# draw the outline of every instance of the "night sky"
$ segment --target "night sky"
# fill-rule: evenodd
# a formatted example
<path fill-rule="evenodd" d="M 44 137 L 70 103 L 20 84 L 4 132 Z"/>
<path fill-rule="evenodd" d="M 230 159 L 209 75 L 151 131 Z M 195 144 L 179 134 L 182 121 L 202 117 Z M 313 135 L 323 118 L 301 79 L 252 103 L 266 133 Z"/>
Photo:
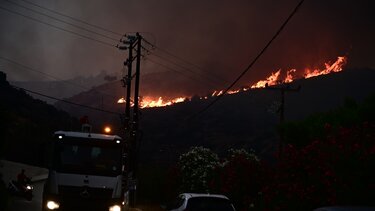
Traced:
<path fill-rule="evenodd" d="M 224 88 L 240 74 L 271 38 L 300 0 L 273 1 L 269 0 L 239 0 L 235 1 L 221 0 L 162 0 L 35 0 L 34 3 L 79 19 L 120 33 L 139 32 L 149 41 L 166 50 L 200 67 L 200 69 L 188 67 L 196 72 L 200 72 L 216 79 L 218 87 Z M 339 56 L 348 55 L 348 67 L 368 67 L 375 68 L 375 12 L 374 2 L 370 0 L 306 0 L 294 17 L 267 51 L 238 85 L 262 79 L 279 68 L 283 69 L 313 67 L 321 67 L 326 61 L 333 61 Z M 101 37 L 26 10 L 6 1 L 0 1 L 0 57 L 4 57 L 60 78 L 67 79 L 79 76 L 93 76 L 104 70 L 111 74 L 121 74 L 123 60 L 127 57 L 128 53 L 40 23 L 5 10 L 1 8 L 5 8 L 72 31 L 115 45 L 116 41 Z M 47 80 L 42 75 L 20 70 L 6 61 L 0 59 L 0 70 L 7 72 L 9 80 Z M 116 39 L 120 37 L 46 11 L 20 0 L 10 0 L 16 3 L 81 26 Z M 142 74 L 170 71 L 146 59 L 142 63 Z M 180 68 L 150 54 L 150 59 L 176 69 Z M 154 52 L 178 63 L 183 66 L 189 66 L 157 50 Z M 190 72 L 179 69 L 189 75 L 194 75 Z M 221 81 L 216 78 L 226 79 Z"/>

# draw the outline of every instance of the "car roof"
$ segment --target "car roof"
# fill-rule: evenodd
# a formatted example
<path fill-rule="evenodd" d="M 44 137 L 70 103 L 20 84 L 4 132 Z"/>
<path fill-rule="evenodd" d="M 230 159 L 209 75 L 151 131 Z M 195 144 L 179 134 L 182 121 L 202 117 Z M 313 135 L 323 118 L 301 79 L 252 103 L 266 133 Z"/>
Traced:
<path fill-rule="evenodd" d="M 114 140 L 116 139 L 121 140 L 122 138 L 116 135 L 99 134 L 95 133 L 86 133 L 82 132 L 66 131 L 57 131 L 53 134 L 58 135 L 63 135 L 69 137 L 86 138 L 98 139 L 107 140 Z"/>
<path fill-rule="evenodd" d="M 218 194 L 200 193 L 183 193 L 179 195 L 181 196 L 185 196 L 187 199 L 199 197 L 203 197 L 218 198 L 225 199 L 229 200 L 228 197 L 227 197 L 223 195 Z"/>

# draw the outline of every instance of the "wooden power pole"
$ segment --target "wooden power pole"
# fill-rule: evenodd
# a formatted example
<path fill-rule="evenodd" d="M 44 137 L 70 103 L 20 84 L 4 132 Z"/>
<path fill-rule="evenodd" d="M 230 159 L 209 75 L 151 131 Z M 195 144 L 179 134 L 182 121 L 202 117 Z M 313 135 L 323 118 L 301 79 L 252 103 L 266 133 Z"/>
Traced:
<path fill-rule="evenodd" d="M 298 88 L 291 88 L 289 84 L 284 85 L 280 87 L 272 86 L 273 87 L 268 86 L 268 82 L 265 86 L 265 88 L 269 90 L 273 90 L 280 91 L 281 95 L 281 104 L 278 110 L 279 114 L 280 112 L 280 117 L 279 122 L 281 126 L 284 122 L 285 118 L 284 114 L 285 108 L 285 92 L 296 92 L 300 91 L 301 87 L 301 86 L 296 87 Z M 283 156 L 282 155 L 282 151 L 284 142 L 284 131 L 282 127 L 280 129 L 279 152 L 279 157 Z"/>
<path fill-rule="evenodd" d="M 123 176 L 126 177 L 123 181 L 127 183 L 127 187 L 129 202 L 130 207 L 135 207 L 136 201 L 137 173 L 138 160 L 139 132 L 139 94 L 140 72 L 140 68 L 141 50 L 142 48 L 141 43 L 142 37 L 138 32 L 136 36 L 132 36 L 128 35 L 126 40 L 121 42 L 127 46 L 117 47 L 121 50 L 129 50 L 129 55 L 128 59 L 124 62 L 124 66 L 128 67 L 128 73 L 122 80 L 124 87 L 126 87 L 126 99 L 125 112 L 124 125 L 126 140 L 129 144 L 128 155 L 127 157 L 128 161 L 124 163 L 126 171 Z M 135 76 L 134 94 L 133 101 L 134 103 L 133 108 L 133 112 L 131 112 L 131 85 L 131 81 Z M 136 61 L 136 69 L 134 77 L 132 74 L 132 64 L 135 59 Z M 133 51 L 136 45 L 136 54 L 133 58 Z"/>

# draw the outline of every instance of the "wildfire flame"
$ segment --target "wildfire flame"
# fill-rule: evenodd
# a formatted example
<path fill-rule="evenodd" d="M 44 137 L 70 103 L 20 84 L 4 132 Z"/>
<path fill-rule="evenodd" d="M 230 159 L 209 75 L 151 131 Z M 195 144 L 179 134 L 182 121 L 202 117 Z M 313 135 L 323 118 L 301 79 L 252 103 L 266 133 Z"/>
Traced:
<path fill-rule="evenodd" d="M 342 67 L 346 64 L 347 60 L 347 58 L 345 57 L 338 57 L 338 58 L 333 64 L 325 63 L 325 69 L 321 70 L 317 69 L 313 70 L 306 69 L 305 72 L 305 77 L 303 78 L 308 78 L 315 77 L 320 75 L 324 75 L 328 74 L 332 72 L 338 72 L 342 71 Z"/>
<path fill-rule="evenodd" d="M 290 69 L 292 70 L 287 71 L 287 75 L 284 81 L 285 83 L 289 83 L 292 82 L 294 77 L 293 77 L 292 73 L 295 73 L 296 71 L 296 69 Z"/>
<path fill-rule="evenodd" d="M 286 75 L 283 80 L 280 76 L 281 74 L 281 69 L 277 70 L 279 71 L 274 72 L 264 80 L 261 80 L 250 86 L 235 90 L 231 90 L 226 93 L 229 94 L 234 94 L 251 89 L 260 88 L 264 88 L 266 84 L 271 85 L 269 86 L 276 85 L 282 83 L 290 83 L 299 78 L 295 75 L 298 71 L 295 69 L 291 69 L 286 72 Z M 347 57 L 341 56 L 333 63 L 328 62 L 324 64 L 325 68 L 323 69 L 312 69 L 306 68 L 304 71 L 303 78 L 307 79 L 308 78 L 329 74 L 333 72 L 339 72 L 343 70 L 343 66 L 347 63 Z M 169 106 L 173 104 L 179 103 L 191 100 L 191 97 L 188 96 L 175 98 L 169 100 L 165 100 L 161 97 L 157 98 L 153 98 L 148 96 L 146 97 L 140 98 L 140 108 L 159 107 Z M 212 94 L 208 96 L 200 97 L 201 101 L 207 99 L 210 97 L 215 97 L 224 94 L 224 90 L 215 90 Z M 123 97 L 118 100 L 118 103 L 125 103 L 125 99 Z"/>
<path fill-rule="evenodd" d="M 126 101 L 124 97 L 121 97 L 117 102 L 118 104 L 122 104 L 126 103 Z"/>
<path fill-rule="evenodd" d="M 141 98 L 140 105 L 141 108 L 154 107 L 160 107 L 169 106 L 173 104 L 180 103 L 185 101 L 189 98 L 185 97 L 180 97 L 170 100 L 167 101 L 160 97 L 156 100 L 154 98 L 148 97 L 143 97 L 145 98 Z"/>
<path fill-rule="evenodd" d="M 281 72 L 281 70 L 280 68 L 277 72 L 273 73 L 265 80 L 261 80 L 259 81 L 255 84 L 250 87 L 253 88 L 261 88 L 265 87 L 266 84 L 271 85 L 276 85 L 278 81 L 279 76 Z"/>

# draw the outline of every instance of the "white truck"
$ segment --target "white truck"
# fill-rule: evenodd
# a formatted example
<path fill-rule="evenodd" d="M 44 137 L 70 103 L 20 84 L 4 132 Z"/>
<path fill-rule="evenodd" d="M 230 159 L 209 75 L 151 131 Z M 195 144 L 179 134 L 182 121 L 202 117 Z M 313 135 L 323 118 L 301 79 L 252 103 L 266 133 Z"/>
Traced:
<path fill-rule="evenodd" d="M 58 131 L 54 133 L 54 140 L 51 146 L 52 150 L 49 167 L 49 174 L 43 190 L 42 211 L 53 210 L 90 210 L 113 211 L 120 211 L 124 210 L 124 201 L 122 188 L 124 167 L 123 163 L 124 155 L 123 149 L 125 144 L 121 137 L 114 135 L 98 134 L 86 132 Z"/>

